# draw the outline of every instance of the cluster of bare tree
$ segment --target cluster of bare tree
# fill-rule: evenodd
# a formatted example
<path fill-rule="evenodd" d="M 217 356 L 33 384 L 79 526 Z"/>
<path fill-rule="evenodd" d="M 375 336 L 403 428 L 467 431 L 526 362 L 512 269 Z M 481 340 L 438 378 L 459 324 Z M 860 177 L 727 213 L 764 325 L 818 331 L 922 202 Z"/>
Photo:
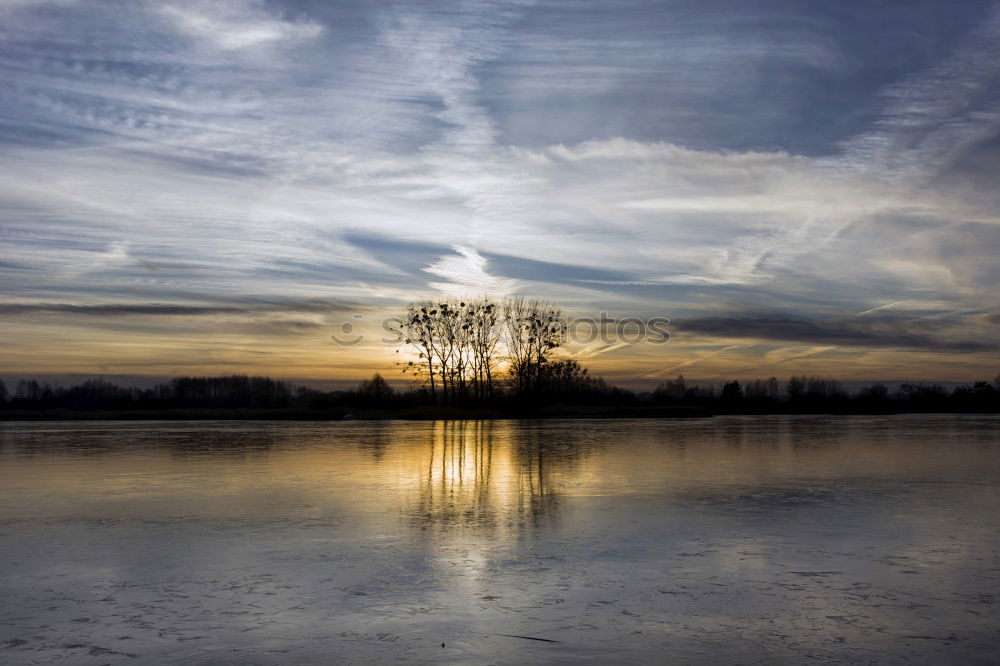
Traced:
<path fill-rule="evenodd" d="M 508 379 L 513 392 L 520 396 L 526 396 L 537 390 L 545 379 L 552 352 L 564 343 L 567 335 L 567 323 L 561 311 L 547 303 L 519 298 L 508 298 L 497 302 L 486 297 L 469 300 L 453 299 L 433 302 L 428 301 L 412 304 L 398 321 L 399 340 L 417 352 L 418 361 L 399 361 L 403 371 L 424 379 L 433 400 L 447 403 L 470 399 L 482 400 L 492 398 L 501 378 Z"/>

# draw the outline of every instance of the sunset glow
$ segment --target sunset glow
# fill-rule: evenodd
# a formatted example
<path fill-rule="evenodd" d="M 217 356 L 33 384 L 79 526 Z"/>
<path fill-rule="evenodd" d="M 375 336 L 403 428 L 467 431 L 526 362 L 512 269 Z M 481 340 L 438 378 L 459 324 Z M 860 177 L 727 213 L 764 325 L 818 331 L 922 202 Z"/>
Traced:
<path fill-rule="evenodd" d="M 380 342 L 382 321 L 422 297 L 515 294 L 552 300 L 576 317 L 668 317 L 672 338 L 668 345 L 570 346 L 565 350 L 611 381 L 642 388 L 679 373 L 710 380 L 815 372 L 852 380 L 973 380 L 993 377 L 1000 329 L 997 274 L 1000 14 L 991 2 L 847 4 L 598 2 L 330 3 L 255 0 L 119 2 L 21 0 L 0 3 L 0 63 L 4 70 L 0 124 L 1 334 L 0 374 L 56 379 L 99 375 L 150 380 L 183 374 L 260 373 L 320 385 L 384 372 L 395 381 L 393 345 Z M 360 345 L 335 345 L 329 337 L 346 321 L 366 335 Z"/>

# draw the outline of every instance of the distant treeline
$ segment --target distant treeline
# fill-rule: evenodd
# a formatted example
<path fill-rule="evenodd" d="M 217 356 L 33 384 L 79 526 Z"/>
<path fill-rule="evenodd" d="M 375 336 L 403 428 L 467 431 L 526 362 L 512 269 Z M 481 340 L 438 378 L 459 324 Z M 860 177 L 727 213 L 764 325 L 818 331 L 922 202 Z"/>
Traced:
<path fill-rule="evenodd" d="M 1000 412 L 1000 375 L 992 381 L 978 381 L 949 390 L 938 384 L 904 383 L 893 389 L 878 382 L 851 393 L 838 381 L 828 376 L 794 376 L 783 382 L 774 377 L 743 382 L 729 380 L 719 388 L 689 384 L 682 376 L 663 382 L 651 395 L 652 402 L 659 405 L 698 406 L 707 407 L 716 412 L 745 413 L 785 413 L 838 412 L 885 413 L 898 412 Z"/>
<path fill-rule="evenodd" d="M 232 375 L 215 377 L 180 377 L 147 389 L 122 387 L 102 379 L 92 379 L 67 388 L 54 386 L 34 380 L 20 380 L 11 395 L 0 379 L 0 399 L 7 407 L 15 409 L 45 409 L 102 410 L 184 408 L 277 408 L 291 406 L 296 391 L 290 383 L 265 377 Z"/>
<path fill-rule="evenodd" d="M 279 408 L 320 409 L 336 407 L 412 407 L 440 403 L 440 388 L 436 391 L 418 380 L 411 390 L 398 391 L 376 372 L 372 378 L 361 382 L 356 389 L 325 392 L 266 377 L 239 375 L 208 377 L 179 377 L 150 388 L 122 387 L 102 379 L 91 379 L 70 387 L 55 386 L 35 380 L 20 380 L 11 393 L 0 379 L 0 405 L 13 409 L 27 410 L 50 409 L 87 410 L 246 408 L 268 409 Z M 496 390 L 488 397 L 467 396 L 455 401 L 462 406 L 496 406 L 529 401 L 539 404 L 562 402 L 577 404 L 631 404 L 638 401 L 632 392 L 609 385 L 601 378 L 588 376 L 586 369 L 573 359 L 548 362 L 542 370 L 536 371 L 530 392 L 517 390 L 517 377 L 496 380 Z"/>
<path fill-rule="evenodd" d="M 459 406 L 520 413 L 551 405 L 577 405 L 628 408 L 700 409 L 708 413 L 785 413 L 995 412 L 1000 411 L 1000 378 L 968 384 L 949 390 L 937 384 L 905 383 L 895 388 L 875 383 L 851 394 L 837 381 L 829 377 L 794 376 L 784 382 L 774 378 L 727 382 L 720 387 L 691 384 L 682 376 L 663 382 L 654 391 L 639 393 L 610 385 L 601 378 L 592 377 L 574 360 L 547 361 L 533 376 L 530 392 L 525 390 L 516 377 L 495 377 L 490 396 L 470 396 Z M 211 377 L 182 377 L 148 388 L 128 388 L 97 378 L 67 388 L 23 379 L 10 391 L 0 379 L 0 406 L 7 411 L 68 410 L 131 411 L 229 409 L 270 410 L 292 409 L 305 411 L 402 410 L 432 405 L 441 398 L 425 382 L 399 392 L 377 373 L 351 390 L 324 392 L 265 377 L 238 375 Z"/>

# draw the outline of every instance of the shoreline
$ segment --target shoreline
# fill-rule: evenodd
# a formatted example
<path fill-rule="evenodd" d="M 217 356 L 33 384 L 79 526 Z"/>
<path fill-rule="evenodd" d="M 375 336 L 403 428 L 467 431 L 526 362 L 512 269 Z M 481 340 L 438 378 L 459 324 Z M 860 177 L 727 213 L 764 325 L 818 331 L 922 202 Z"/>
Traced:
<path fill-rule="evenodd" d="M 260 409 L 222 408 L 142 410 L 0 410 L 0 422 L 37 421 L 185 421 L 229 420 L 234 421 L 375 421 L 392 420 L 415 421 L 441 420 L 618 419 L 676 419 L 709 418 L 716 416 L 885 416 L 907 414 L 974 414 L 985 415 L 998 413 L 991 411 L 828 410 L 810 411 L 776 410 L 759 411 L 739 410 L 714 411 L 697 407 L 623 407 L 557 406 L 523 410 L 426 406 L 395 409 L 374 409 L 370 408 L 315 410 L 288 408 Z"/>

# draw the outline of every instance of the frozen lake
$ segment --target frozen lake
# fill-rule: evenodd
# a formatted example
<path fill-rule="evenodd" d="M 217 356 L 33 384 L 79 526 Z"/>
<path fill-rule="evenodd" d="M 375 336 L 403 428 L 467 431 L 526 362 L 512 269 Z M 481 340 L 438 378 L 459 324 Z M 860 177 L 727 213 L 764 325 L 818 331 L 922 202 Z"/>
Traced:
<path fill-rule="evenodd" d="M 695 420 L 267 423 L 241 422 L 0 423 L 0 664 L 69 663 L 297 664 L 329 662 L 506 663 L 996 663 L 1000 645 L 1000 418 L 985 416 L 896 416 L 888 417 L 735 417 Z"/>

